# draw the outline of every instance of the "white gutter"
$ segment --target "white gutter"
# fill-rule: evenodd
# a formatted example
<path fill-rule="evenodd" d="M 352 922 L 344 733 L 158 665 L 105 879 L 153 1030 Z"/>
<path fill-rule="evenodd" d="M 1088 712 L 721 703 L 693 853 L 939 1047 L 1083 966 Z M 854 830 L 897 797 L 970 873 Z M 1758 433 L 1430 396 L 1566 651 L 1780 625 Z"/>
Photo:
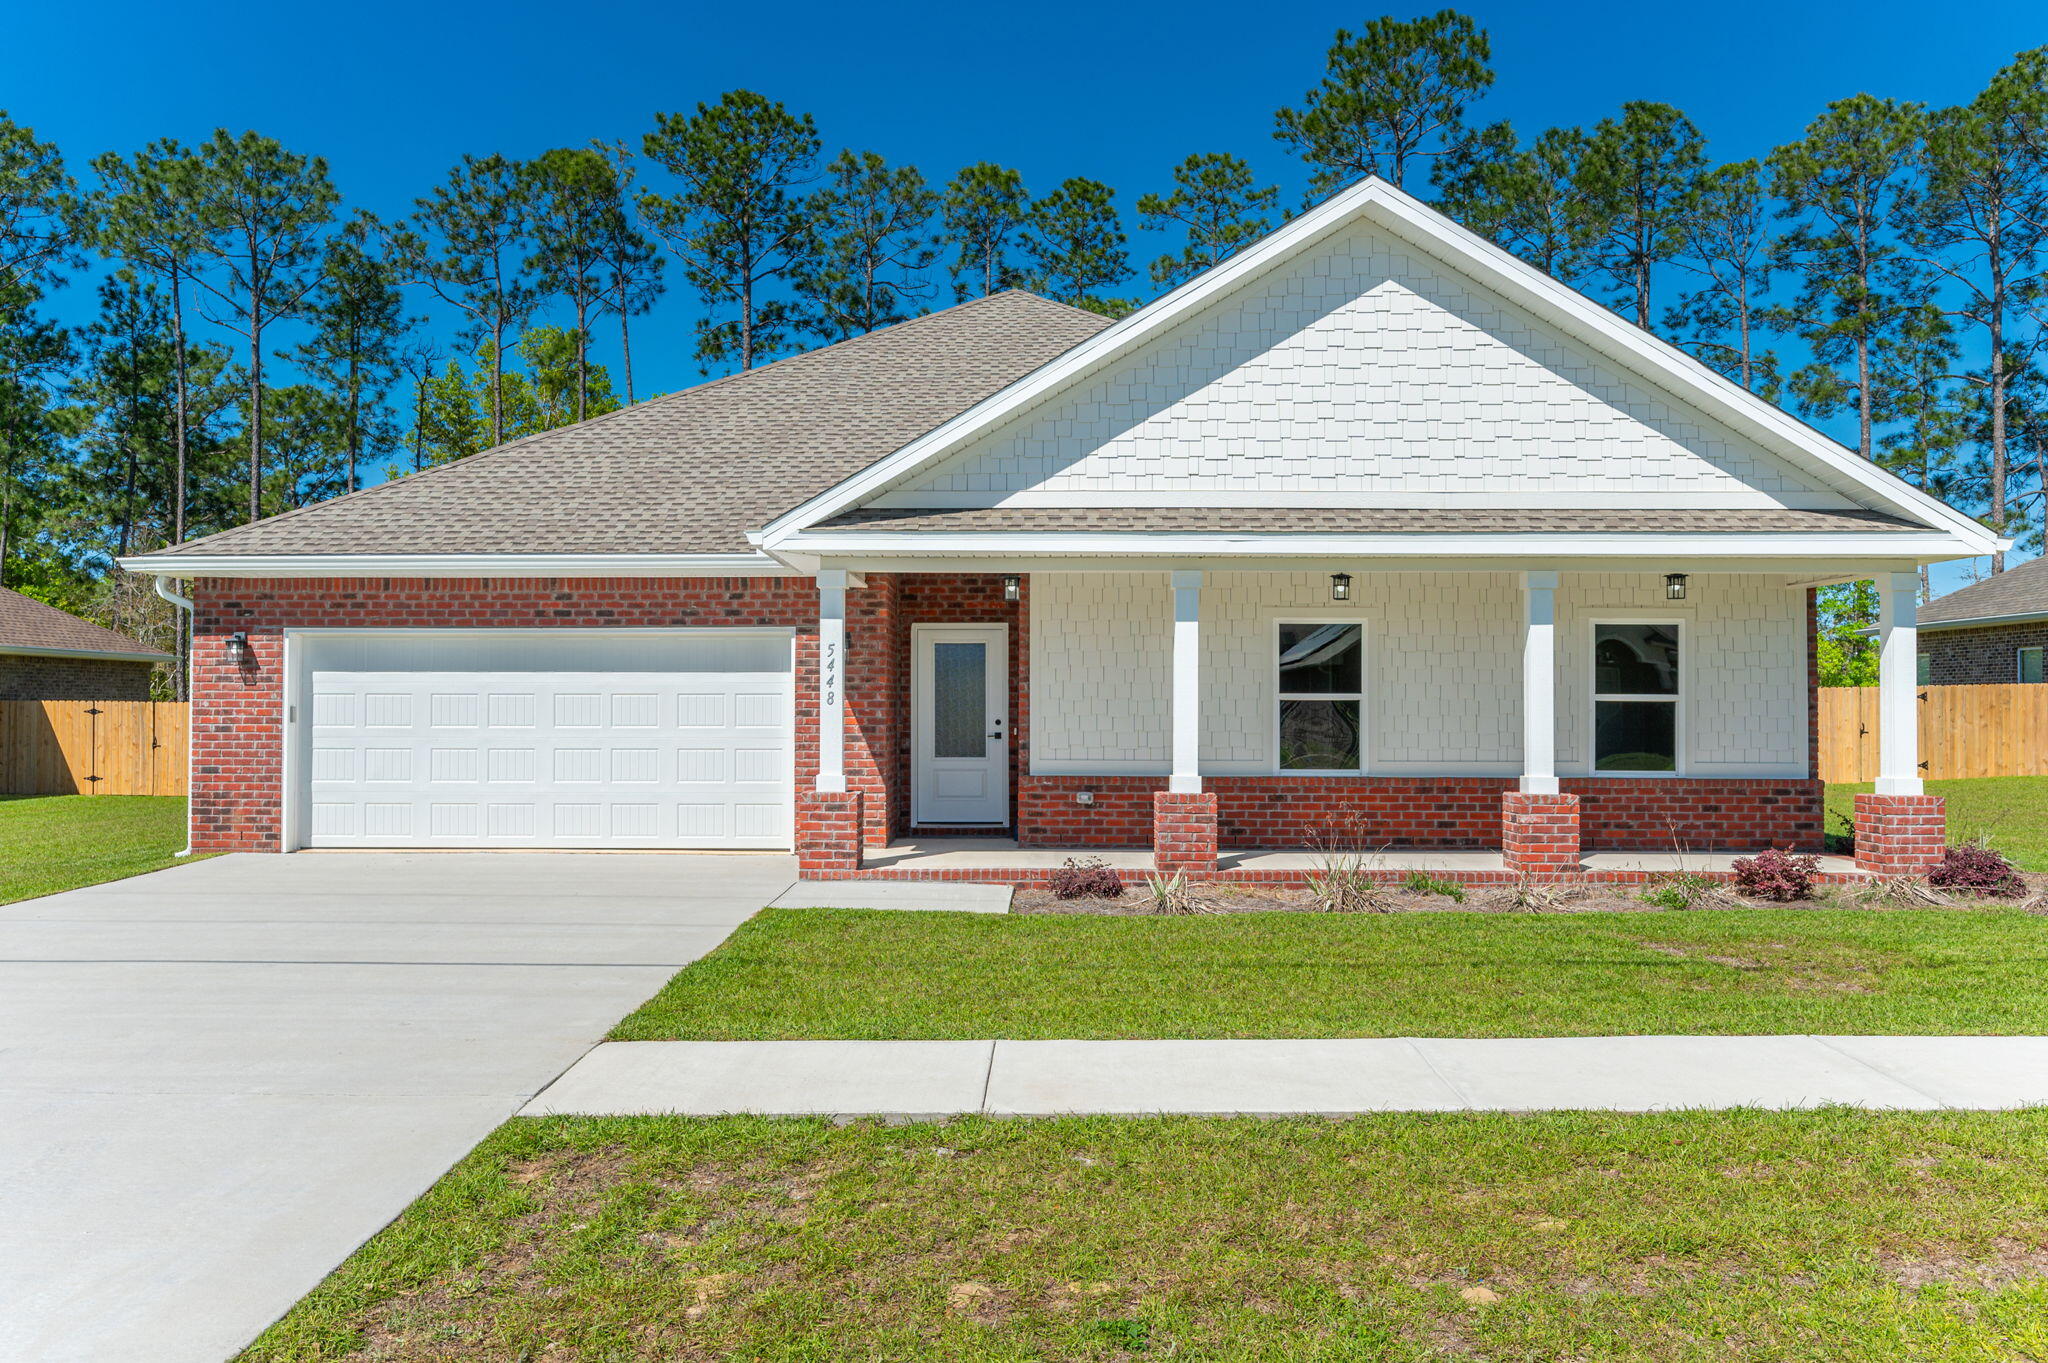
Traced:
<path fill-rule="evenodd" d="M 127 571 L 185 578 L 306 578 L 310 577 L 511 578 L 553 577 L 630 578 L 793 575 L 786 567 L 762 553 L 703 554 L 201 554 L 145 555 L 116 560 Z"/>
<path fill-rule="evenodd" d="M 187 805 L 187 837 L 185 847 L 174 855 L 179 858 L 189 857 L 193 854 L 192 837 L 192 756 L 193 742 L 188 707 L 186 793 Z M 194 601 L 170 588 L 171 576 L 159 572 L 154 579 L 156 594 L 189 617 L 195 610 Z M 187 696 L 189 708 L 191 701 L 191 691 L 188 674 Z"/>
<path fill-rule="evenodd" d="M 1696 533 L 1629 534 L 1483 533 L 1296 534 L 1292 533 L 1035 532 L 956 533 L 811 530 L 788 535 L 774 546 L 782 554 L 961 556 L 1248 556 L 1278 558 L 1379 557 L 1525 557 L 1533 553 L 1578 558 L 1665 555 L 1698 558 L 1865 558 L 1942 560 L 1973 555 L 1973 549 L 1940 532 L 1820 535 Z"/>
<path fill-rule="evenodd" d="M 171 661 L 173 655 L 158 652 L 118 650 L 94 650 L 9 644 L 0 646 L 0 655 L 66 658 L 97 660 L 129 661 L 155 663 Z"/>

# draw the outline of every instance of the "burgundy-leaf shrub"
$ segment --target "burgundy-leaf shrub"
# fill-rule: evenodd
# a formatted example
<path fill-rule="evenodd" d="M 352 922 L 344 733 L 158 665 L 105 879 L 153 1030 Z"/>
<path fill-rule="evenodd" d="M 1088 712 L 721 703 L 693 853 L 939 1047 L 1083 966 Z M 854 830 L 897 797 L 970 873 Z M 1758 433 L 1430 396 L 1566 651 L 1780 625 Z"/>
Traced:
<path fill-rule="evenodd" d="M 1732 866 L 1735 883 L 1741 893 L 1752 898 L 1781 902 L 1809 899 L 1819 870 L 1818 858 L 1808 855 L 1796 855 L 1781 849 L 1768 848 L 1755 857 L 1735 859 Z"/>
<path fill-rule="evenodd" d="M 1102 898 L 1117 898 L 1123 894 L 1124 886 L 1114 870 L 1097 858 L 1074 859 L 1069 857 L 1063 865 L 1052 872 L 1048 886 L 1056 898 L 1066 900 L 1091 897 Z"/>
<path fill-rule="evenodd" d="M 2012 864 L 1993 848 L 1977 843 L 1947 846 L 1940 863 L 1927 873 L 1926 880 L 1930 885 L 1947 890 L 1959 890 L 1990 897 L 2017 897 L 2025 893 L 2025 885 Z"/>

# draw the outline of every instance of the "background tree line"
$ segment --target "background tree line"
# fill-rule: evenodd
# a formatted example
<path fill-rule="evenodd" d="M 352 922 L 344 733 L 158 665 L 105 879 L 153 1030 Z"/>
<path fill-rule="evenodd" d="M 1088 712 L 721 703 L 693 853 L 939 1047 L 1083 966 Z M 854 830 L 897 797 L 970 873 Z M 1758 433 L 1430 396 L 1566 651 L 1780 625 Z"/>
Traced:
<path fill-rule="evenodd" d="M 468 154 L 394 222 L 344 205 L 324 160 L 250 131 L 75 161 L 0 111 L 0 583 L 167 644 L 177 625 L 147 591 L 110 568 L 113 560 L 414 472 L 636 401 L 632 327 L 672 290 L 691 304 L 701 371 L 737 371 L 1011 286 L 1116 316 L 1214 265 L 1304 207 L 1369 173 L 1381 175 L 1730 378 L 1839 432 L 1862 454 L 2038 550 L 2048 461 L 2048 380 L 2042 372 L 2044 258 L 2048 258 L 2048 48 L 2018 54 L 1969 104 L 1939 110 L 1863 94 L 1833 102 L 1764 158 L 1720 164 L 1680 109 L 1633 101 L 1593 126 L 1523 131 L 1477 116 L 1494 76 L 1486 33 L 1450 10 L 1336 33 L 1320 81 L 1274 118 L 1272 136 L 1295 158 L 1293 199 L 1230 151 L 1191 154 L 1130 206 L 1156 257 L 1139 262 L 1113 188 L 1084 176 L 1032 187 L 1016 169 L 982 161 L 940 183 L 873 150 L 828 150 L 813 118 L 748 90 L 656 117 L 638 144 L 565 145 L 524 160 Z M 1852 630 L 1868 609 L 1867 590 L 1830 591 L 1823 640 L 1830 680 L 1857 680 L 1869 665 Z M 49 299 L 66 285 L 93 291 L 91 320 L 59 325 Z M 617 374 L 591 357 L 597 337 L 616 342 Z"/>

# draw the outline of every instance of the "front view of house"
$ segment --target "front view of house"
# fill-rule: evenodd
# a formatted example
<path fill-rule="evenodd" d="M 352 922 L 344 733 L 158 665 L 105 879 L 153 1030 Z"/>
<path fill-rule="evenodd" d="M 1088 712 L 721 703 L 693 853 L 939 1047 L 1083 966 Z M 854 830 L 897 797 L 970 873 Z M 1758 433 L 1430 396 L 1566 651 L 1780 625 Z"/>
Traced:
<path fill-rule="evenodd" d="M 192 840 L 198 851 L 353 847 L 792 849 L 814 874 L 860 873 L 865 855 L 907 838 L 985 835 L 1032 848 L 1152 848 L 1158 868 L 1215 871 L 1220 850 L 1322 847 L 1497 850 L 1507 872 L 1562 874 L 1593 850 L 1820 848 L 1811 591 L 1819 584 L 1873 577 L 1882 591 L 1883 780 L 1859 805 L 1859 860 L 1871 871 L 1915 870 L 1940 850 L 1941 804 L 1920 792 L 1914 728 L 1914 591 L 1921 564 L 1991 552 L 1994 535 L 1380 181 L 1364 182 L 1120 323 L 1017 292 L 997 295 L 125 564 L 195 602 Z"/>

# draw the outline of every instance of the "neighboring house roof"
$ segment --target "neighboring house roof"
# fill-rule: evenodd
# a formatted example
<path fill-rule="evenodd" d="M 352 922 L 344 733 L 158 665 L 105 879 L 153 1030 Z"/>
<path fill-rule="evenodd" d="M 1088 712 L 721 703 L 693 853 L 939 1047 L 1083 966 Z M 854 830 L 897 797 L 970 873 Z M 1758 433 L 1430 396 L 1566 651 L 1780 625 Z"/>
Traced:
<path fill-rule="evenodd" d="M 134 639 L 8 589 L 0 588 L 0 654 L 125 659 L 144 664 L 170 660 L 170 656 Z"/>
<path fill-rule="evenodd" d="M 1741 534 L 1916 533 L 1924 526 L 1877 512 L 1803 510 L 1779 508 L 1698 509 L 1292 508 L 1110 507 L 1106 508 L 995 507 L 991 508 L 859 509 L 821 523 L 816 529 L 891 533 L 1106 532 L 1309 534 L 1377 533 L 1736 533 Z"/>
<path fill-rule="evenodd" d="M 749 554 L 746 533 L 914 439 L 1109 325 L 1109 319 L 1020 291 L 1006 291 L 636 405 L 580 424 L 527 437 L 440 467 L 133 559 L 131 567 L 172 567 L 182 557 L 352 554 Z"/>
<path fill-rule="evenodd" d="M 1918 624 L 1922 629 L 2024 621 L 2048 618 L 2048 557 L 2038 557 L 1934 600 L 1919 609 Z"/>

